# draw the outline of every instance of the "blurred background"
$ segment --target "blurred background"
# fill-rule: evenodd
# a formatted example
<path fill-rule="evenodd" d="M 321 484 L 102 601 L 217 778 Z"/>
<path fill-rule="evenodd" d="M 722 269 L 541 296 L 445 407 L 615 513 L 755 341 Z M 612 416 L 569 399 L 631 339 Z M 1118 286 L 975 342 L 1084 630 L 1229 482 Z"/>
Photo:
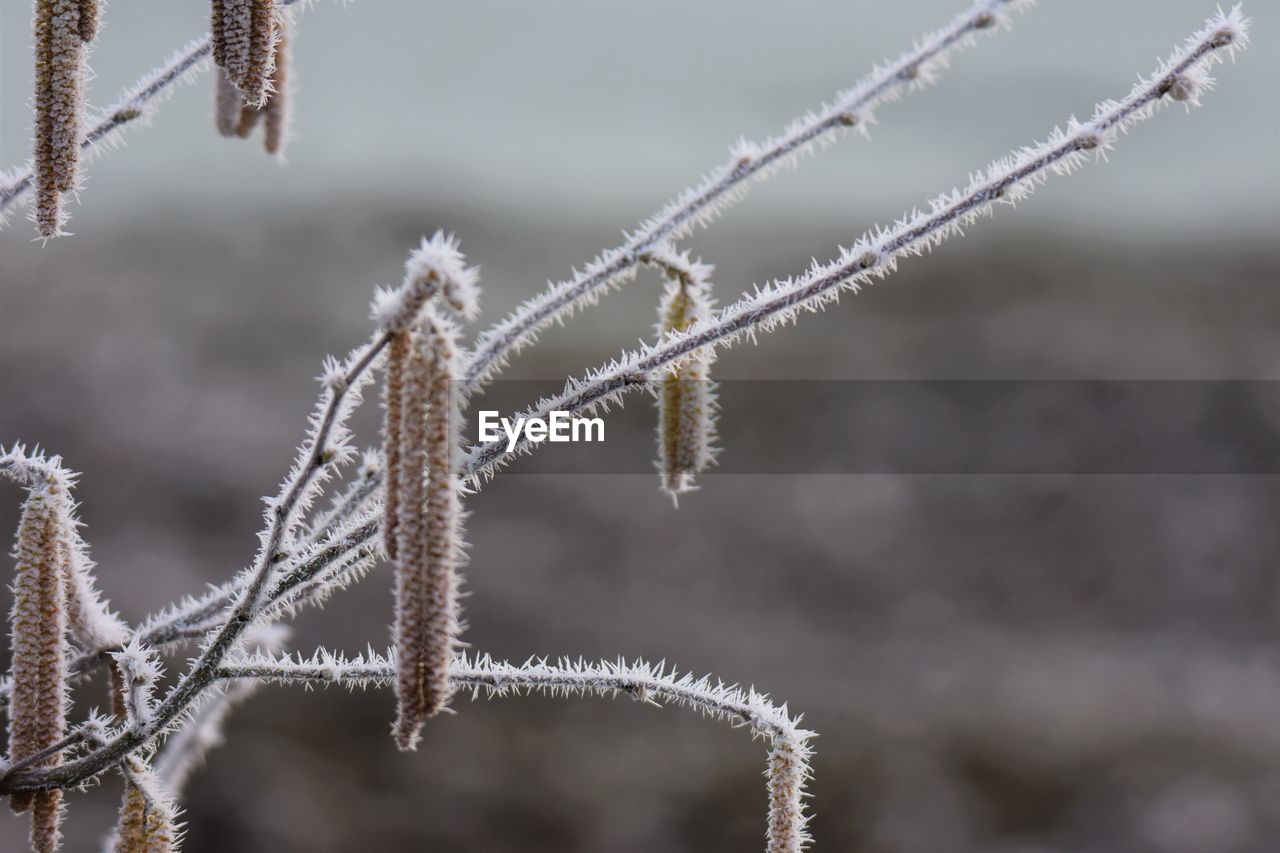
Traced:
<path fill-rule="evenodd" d="M 203 74 L 90 170 L 66 238 L 41 246 L 21 213 L 0 234 L 0 442 L 40 442 L 84 474 L 78 493 L 104 590 L 130 621 L 238 570 L 255 549 L 263 494 L 275 492 L 304 428 L 322 358 L 363 340 L 372 286 L 399 281 L 405 255 L 423 233 L 452 229 L 481 270 L 486 321 L 579 266 L 720 161 L 735 137 L 765 137 L 965 7 L 964 2 L 402 2 L 315 3 L 296 28 L 296 135 L 284 166 L 212 129 L 212 79 Z M 645 657 L 770 691 L 819 732 L 812 803 L 817 849 L 882 853 L 1271 852 L 1280 823 L 1280 478 L 1271 475 L 751 474 L 755 412 L 737 402 L 721 418 L 725 466 L 675 510 L 640 456 L 607 473 L 570 475 L 526 459 L 469 501 L 468 642 L 496 656 Z M 735 380 L 1280 380 L 1280 98 L 1280 3 L 1252 0 L 1253 44 L 1192 116 L 1174 108 L 1137 128 L 1103 164 L 1061 180 L 861 295 L 719 360 L 717 375 Z M 189 787 L 187 850 L 719 851 L 759 849 L 764 829 L 763 746 L 745 734 L 676 709 L 594 700 L 455 701 L 456 714 L 432 721 L 416 756 L 393 749 L 391 694 L 266 688 L 232 717 L 228 740 Z M 939 85 L 881 109 L 871 140 L 850 139 L 763 185 L 687 246 L 714 264 L 720 300 L 834 254 L 835 247 L 966 180 L 971 171 L 1128 87 L 1215 9 L 1205 0 L 1046 0 L 1005 33 L 957 56 Z M 90 103 L 102 104 L 208 24 L 205 2 L 112 0 L 94 55 Z M 508 376 L 553 381 L 650 336 L 660 281 L 648 273 L 517 360 Z M 296 648 L 385 646 L 392 581 L 381 571 L 296 622 Z M 0 165 L 22 163 L 29 153 L 30 3 L 0 0 Z M 117 779 L 71 798 L 67 849 L 91 850 L 115 818 Z M 26 818 L 0 817 L 0 850 L 22 849 Z M 645 435 L 649 402 L 636 398 L 616 435 Z M 15 528 L 20 490 L 0 483 L 0 530 Z M 360 418 L 364 440 L 376 443 L 377 409 Z M 97 680 L 79 690 L 84 705 L 103 701 Z"/>

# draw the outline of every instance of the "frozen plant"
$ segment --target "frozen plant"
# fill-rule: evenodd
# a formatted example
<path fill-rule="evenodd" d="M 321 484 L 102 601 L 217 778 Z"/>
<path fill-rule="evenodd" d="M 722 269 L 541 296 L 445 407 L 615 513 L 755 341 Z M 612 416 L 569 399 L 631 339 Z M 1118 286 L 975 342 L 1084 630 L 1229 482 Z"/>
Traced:
<path fill-rule="evenodd" d="M 674 365 L 657 390 L 659 417 L 658 439 L 659 451 L 658 467 L 663 489 L 676 501 L 679 495 L 694 489 L 694 478 L 710 464 L 713 458 L 715 395 L 710 373 L 714 353 L 708 350 L 696 352 Z M 694 324 L 709 317 L 713 306 L 710 280 L 711 266 L 691 260 L 688 253 L 676 253 L 664 246 L 651 253 L 648 262 L 664 271 L 668 280 L 659 308 L 659 318 L 656 330 L 658 336 L 686 331 Z"/>
<path fill-rule="evenodd" d="M 1247 44 L 1248 22 L 1238 7 L 1217 14 L 1120 100 L 1102 101 L 1088 121 L 1069 120 L 1040 142 L 1014 151 L 888 227 L 874 229 L 800 274 L 755 288 L 716 310 L 709 296 L 709 266 L 694 262 L 674 244 L 760 177 L 849 127 L 866 127 L 873 107 L 935 77 L 950 50 L 1005 22 L 1018 0 L 982 0 L 894 62 L 876 67 L 863 82 L 761 144 L 736 144 L 729 162 L 643 224 L 625 241 L 464 344 L 455 317 L 475 319 L 479 279 L 454 238 L 438 233 L 411 252 L 401 286 L 374 294 L 372 338 L 341 359 L 325 360 L 317 409 L 284 482 L 266 504 L 258 551 L 246 569 L 199 597 L 186 598 L 129 627 L 99 599 L 70 494 L 76 478 L 56 458 L 16 445 L 0 455 L 0 470 L 27 488 L 16 552 L 12 671 L 1 687 L 9 700 L 9 751 L 0 767 L 0 793 L 32 812 L 32 847 L 39 852 L 58 848 L 64 794 L 117 769 L 126 781 L 118 825 L 108 844 L 117 851 L 170 851 L 178 845 L 177 804 L 186 778 L 220 738 L 219 727 L 233 705 L 267 682 L 394 688 L 398 707 L 392 734 L 401 748 L 415 747 L 423 725 L 461 690 L 492 697 L 533 690 L 561 696 L 625 694 L 648 704 L 674 703 L 747 728 L 768 741 L 766 850 L 799 851 L 809 843 L 806 807 L 811 731 L 767 696 L 643 663 L 530 660 L 519 666 L 461 653 L 457 571 L 463 560 L 462 499 L 537 442 L 496 440 L 462 448 L 461 425 L 485 382 L 549 323 L 566 317 L 648 265 L 669 278 L 655 341 L 569 380 L 561 394 L 529 403 L 523 418 L 603 410 L 630 390 L 658 387 L 662 487 L 673 496 L 685 492 L 710 459 L 714 406 L 705 380 L 717 350 L 771 331 L 893 272 L 901 259 L 933 247 L 1001 206 L 1022 201 L 1051 174 L 1068 174 L 1117 145 L 1119 135 L 1169 102 L 1194 107 L 1213 85 L 1209 69 Z M 396 603 L 389 652 L 288 654 L 274 625 L 361 579 L 383 559 L 395 567 Z M 238 92 L 261 84 L 264 44 L 261 3 L 225 0 L 214 41 L 219 63 Z M 195 43 L 131 93 L 86 134 L 83 147 L 110 138 L 211 51 L 209 40 Z M 348 422 L 378 371 L 384 384 L 382 448 L 366 452 L 347 487 L 331 490 L 337 476 L 359 457 Z M 67 723 L 68 700 L 73 681 L 112 668 L 117 717 Z M 159 657 L 196 642 L 194 658 L 162 685 Z M 26 195 L 33 179 L 19 175 L 0 195 L 1 206 Z M 325 510 L 315 503 L 333 490 Z"/>

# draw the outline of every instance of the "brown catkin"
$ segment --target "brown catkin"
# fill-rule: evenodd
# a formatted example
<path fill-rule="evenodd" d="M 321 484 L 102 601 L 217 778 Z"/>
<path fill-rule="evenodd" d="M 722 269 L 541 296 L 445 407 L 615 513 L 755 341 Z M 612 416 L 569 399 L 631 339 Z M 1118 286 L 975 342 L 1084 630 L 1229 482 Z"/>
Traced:
<path fill-rule="evenodd" d="M 226 70 L 232 82 L 239 88 L 243 87 L 249 64 L 252 22 L 252 0 L 215 0 L 211 20 L 211 35 L 215 62 Z"/>
<path fill-rule="evenodd" d="M 126 702 L 128 686 L 118 664 L 113 663 L 109 669 L 108 686 L 111 712 L 116 722 L 124 723 L 127 719 L 128 713 Z"/>
<path fill-rule="evenodd" d="M 135 759 L 130 759 L 131 771 L 127 776 L 116 829 L 113 849 L 115 853 L 170 853 L 174 850 L 177 834 L 174 823 L 174 810 L 169 803 L 156 800 L 137 781 L 144 774 L 153 779 L 150 772 Z"/>
<path fill-rule="evenodd" d="M 258 108 L 245 105 L 242 105 L 235 130 L 235 135 L 243 139 L 249 137 L 261 118 L 262 111 Z"/>
<path fill-rule="evenodd" d="M 100 0 L 79 0 L 79 8 L 78 29 L 81 40 L 86 43 L 90 42 L 95 39 L 101 22 L 101 5 Z"/>
<path fill-rule="evenodd" d="M 260 121 L 264 126 L 263 148 L 270 154 L 279 155 L 283 153 L 287 138 L 291 104 L 289 97 L 289 38 L 287 17 L 279 14 L 276 18 L 277 33 L 274 59 L 269 76 L 269 83 L 264 90 L 264 101 L 260 107 L 253 104 L 242 83 L 238 85 L 228 68 L 219 68 L 215 100 L 216 125 L 222 136 L 248 138 Z M 218 20 L 218 13 L 215 6 L 214 18 Z"/>
<path fill-rule="evenodd" d="M 32 810 L 30 838 L 33 853 L 54 853 L 59 849 L 62 837 L 60 827 L 63 816 L 62 792 L 58 790 L 40 792 L 35 795 Z"/>
<path fill-rule="evenodd" d="M 268 154 L 283 155 L 287 137 L 290 112 L 292 106 L 289 89 L 290 83 L 291 47 L 289 27 L 286 19 L 282 17 L 279 22 L 279 30 L 276 46 L 274 66 L 271 79 L 272 89 L 263 108 L 264 116 L 264 148 Z"/>
<path fill-rule="evenodd" d="M 249 10 L 249 30 L 243 77 L 235 78 L 247 105 L 260 107 L 265 104 L 271 90 L 271 79 L 274 66 L 275 48 L 279 25 L 279 20 L 274 0 L 248 0 Z"/>
<path fill-rule="evenodd" d="M 216 127 L 221 135 L 229 137 L 237 135 L 243 112 L 242 99 L 239 91 L 231 80 L 224 68 L 219 67 L 215 69 L 216 79 L 215 112 Z"/>
<path fill-rule="evenodd" d="M 36 197 L 35 217 L 39 233 L 46 238 L 61 233 L 64 220 L 61 195 L 76 189 L 80 145 L 82 141 L 81 119 L 83 110 L 82 95 L 84 45 L 81 35 L 81 6 L 79 0 L 36 0 L 34 19 L 35 105 L 33 158 L 34 162 Z"/>
<path fill-rule="evenodd" d="M 224 23 L 226 0 L 212 0 L 210 15 L 210 32 L 211 54 L 215 67 L 224 68 L 226 61 L 226 41 Z"/>
<path fill-rule="evenodd" d="M 807 775 L 807 746 L 786 737 L 775 737 L 770 750 L 768 780 L 769 808 L 767 836 L 767 853 L 797 853 L 807 847 L 810 838 L 804 827 L 803 805 Z"/>
<path fill-rule="evenodd" d="M 710 379 L 711 356 L 696 352 L 662 380 L 658 395 L 659 421 L 659 467 L 662 489 L 674 498 L 694 488 L 694 478 L 710 464 L 714 409 L 714 395 Z M 672 274 L 660 308 L 659 333 L 684 332 L 695 322 L 711 315 L 706 281 L 684 274 Z"/>
<path fill-rule="evenodd" d="M 9 760 L 16 763 L 48 749 L 64 738 L 66 725 L 65 646 L 66 621 L 64 581 L 66 557 L 71 551 L 68 498 L 63 484 L 52 480 L 34 487 L 23 508 L 16 545 L 16 573 L 11 621 L 12 656 L 9 737 Z M 16 795 L 10 801 L 16 811 L 32 808 L 31 841 L 36 853 L 57 850 L 59 840 L 58 826 L 61 814 L 61 791 L 56 790 Z M 53 767 L 62 762 L 56 754 L 38 763 L 38 767 Z"/>
<path fill-rule="evenodd" d="M 399 520 L 400 479 L 404 444 L 403 430 L 405 379 L 413 344 L 411 332 L 405 331 L 393 335 L 388 347 L 383 398 L 384 402 L 384 446 L 385 462 L 384 485 L 384 514 L 383 529 L 384 549 L 389 560 L 395 560 Z"/>
<path fill-rule="evenodd" d="M 457 605 L 457 566 L 461 553 L 461 514 L 458 481 L 460 415 L 456 392 L 457 360 L 456 327 L 427 307 L 415 339 L 405 385 L 397 553 L 397 602 L 395 626 L 398 716 L 393 732 L 400 749 L 415 749 L 423 723 L 446 706 L 452 693 L 448 672 L 460 629 Z"/>

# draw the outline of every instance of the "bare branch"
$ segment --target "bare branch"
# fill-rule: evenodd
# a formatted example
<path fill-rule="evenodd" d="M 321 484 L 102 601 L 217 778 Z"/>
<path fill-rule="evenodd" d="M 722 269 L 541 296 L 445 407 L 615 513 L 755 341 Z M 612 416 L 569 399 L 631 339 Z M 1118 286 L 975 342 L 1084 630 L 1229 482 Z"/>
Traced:
<path fill-rule="evenodd" d="M 646 386 L 649 378 L 666 374 L 684 359 L 751 339 L 797 319 L 801 311 L 817 311 L 838 298 L 842 290 L 854 291 L 894 271 L 900 258 L 917 255 L 959 233 L 963 227 L 992 212 L 996 204 L 1014 205 L 1031 194 L 1051 173 L 1067 175 L 1085 163 L 1091 154 L 1099 156 L 1114 146 L 1119 134 L 1173 100 L 1193 107 L 1214 84 L 1207 71 L 1226 54 L 1232 56 L 1247 44 L 1247 22 L 1238 8 L 1213 17 L 1149 77 L 1140 80 L 1123 100 L 1101 102 L 1089 122 L 1068 121 L 1065 129 L 1055 128 L 1044 142 L 1017 151 L 976 174 L 965 190 L 942 194 L 929 202 L 929 212 L 913 211 L 890 228 L 869 232 L 841 251 L 835 261 L 815 265 L 799 277 L 772 281 L 683 332 L 672 332 L 638 351 L 628 352 L 568 383 L 564 391 L 527 409 L 520 417 L 545 417 L 551 411 L 582 413 L 606 407 L 634 388 Z M 500 464 L 537 446 L 523 438 L 511 452 L 501 440 L 471 447 L 463 474 L 477 480 L 491 476 Z"/>
<path fill-rule="evenodd" d="M 808 761 L 813 733 L 799 727 L 800 718 L 791 716 L 786 706 L 773 704 L 766 694 L 667 670 L 661 665 L 625 661 L 592 663 L 564 659 L 555 664 L 536 659 L 519 666 L 493 660 L 487 656 L 471 659 L 459 655 L 450 666 L 449 677 L 456 688 L 471 688 L 475 696 L 502 697 L 513 694 L 537 692 L 555 696 L 593 695 L 611 698 L 623 694 L 652 705 L 661 700 L 692 708 L 709 717 L 745 727 L 769 742 L 768 783 L 770 802 L 767 837 L 769 853 L 800 850 L 808 843 L 805 785 L 810 776 Z M 386 687 L 395 681 L 396 665 L 391 656 L 364 655 L 351 659 L 321 651 L 308 660 L 254 656 L 232 662 L 218 670 L 218 678 L 262 680 L 283 683 L 332 684 L 349 687 Z"/>
<path fill-rule="evenodd" d="M 1010 12 L 1030 5 L 1029 0 L 979 0 L 945 27 L 922 38 L 914 48 L 893 61 L 878 66 L 852 89 L 839 93 L 833 102 L 794 120 L 785 131 L 760 143 L 740 142 L 733 147 L 729 160 L 640 226 L 621 247 L 603 253 L 569 279 L 553 285 L 480 335 L 465 373 L 468 393 L 476 390 L 543 329 L 629 279 L 647 254 L 663 243 L 679 239 L 699 225 L 705 225 L 743 193 L 751 181 L 766 178 L 820 146 L 834 143 L 841 133 L 855 127 L 864 133 L 877 107 L 936 80 L 951 53 L 973 42 L 978 33 L 1009 27 Z"/>

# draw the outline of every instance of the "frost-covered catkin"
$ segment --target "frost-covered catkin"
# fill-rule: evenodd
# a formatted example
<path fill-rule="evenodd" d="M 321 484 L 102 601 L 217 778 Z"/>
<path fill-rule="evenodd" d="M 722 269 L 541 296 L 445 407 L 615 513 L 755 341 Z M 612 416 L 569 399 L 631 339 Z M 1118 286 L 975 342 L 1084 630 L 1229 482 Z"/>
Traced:
<path fill-rule="evenodd" d="M 65 685 L 65 560 L 71 548 L 65 485 L 51 477 L 47 482 L 34 484 L 23 508 L 15 551 L 16 569 L 11 626 L 12 656 L 9 738 L 9 761 L 16 763 L 37 754 L 59 742 L 65 736 L 67 699 Z M 10 803 L 16 811 L 32 810 L 31 841 L 36 853 L 56 850 L 60 839 L 61 791 L 53 790 L 13 795 Z M 61 763 L 56 754 L 37 765 L 47 767 Z"/>
<path fill-rule="evenodd" d="M 659 456 L 658 464 L 662 487 L 675 501 L 679 495 L 695 489 L 694 478 L 712 462 L 715 421 L 715 395 L 709 372 L 714 357 L 708 352 L 697 352 L 664 377 L 658 390 L 659 427 L 658 432 Z M 712 308 L 709 278 L 711 266 L 691 261 L 687 254 L 660 252 L 653 254 L 651 262 L 663 268 L 669 279 L 659 308 L 658 335 L 684 332 L 694 323 L 710 316 Z"/>
<path fill-rule="evenodd" d="M 161 791 L 161 786 L 153 773 L 136 758 L 130 758 L 119 816 L 111 849 L 116 853 L 171 853 L 175 848 L 178 834 L 176 827 L 176 809 Z"/>
<path fill-rule="evenodd" d="M 96 37 L 101 21 L 101 5 L 100 0 L 79 0 L 79 8 L 78 27 L 81 40 L 86 43 L 90 42 Z"/>
<path fill-rule="evenodd" d="M 803 742 L 788 735 L 781 734 L 774 737 L 769 756 L 768 780 L 769 808 L 767 839 L 767 853 L 795 853 L 804 849 L 811 840 L 805 828 L 804 801 L 808 770 L 809 747 Z"/>
<path fill-rule="evenodd" d="M 457 601 L 458 583 L 457 568 L 462 552 L 458 471 L 460 460 L 460 410 L 456 387 L 459 365 L 456 326 L 428 305 L 415 336 L 405 381 L 398 531 L 396 549 L 397 585 L 395 631 L 398 715 L 393 734 L 401 749 L 415 749 L 423 722 L 446 706 L 451 694 L 448 671 L 460 630 Z"/>
<path fill-rule="evenodd" d="M 286 144 L 290 117 L 288 23 L 287 17 L 280 15 L 278 24 L 279 30 L 275 55 L 264 104 L 257 106 L 246 102 L 246 97 L 237 86 L 226 68 L 218 68 L 215 86 L 215 108 L 216 124 L 221 136 L 247 138 L 261 121 L 264 126 L 263 146 L 267 152 L 274 155 L 282 155 Z"/>
<path fill-rule="evenodd" d="M 248 0 L 249 10 L 249 38 L 244 75 L 236 79 L 247 105 L 260 107 L 264 105 L 271 91 L 271 80 L 275 62 L 275 50 L 279 24 L 275 0 Z"/>
<path fill-rule="evenodd" d="M 244 103 L 251 106 L 261 106 L 269 94 L 278 24 L 275 0 L 212 0 L 210 27 L 214 63 L 224 69 L 230 81 L 240 92 Z"/>
<path fill-rule="evenodd" d="M 287 140 L 292 103 L 290 94 L 291 52 L 291 38 L 287 19 L 281 16 L 271 82 L 271 91 L 262 109 L 264 129 L 263 145 L 267 153 L 278 156 L 283 154 Z"/>
<path fill-rule="evenodd" d="M 224 69 L 234 86 L 240 86 L 248 67 L 248 62 L 252 13 L 251 0 L 212 0 L 210 25 L 212 54 L 215 64 Z"/>
<path fill-rule="evenodd" d="M 222 136 L 231 137 L 240 135 L 239 128 L 242 121 L 242 115 L 245 111 L 240 93 L 231 80 L 225 68 L 217 67 L 215 71 L 215 121 L 217 129 Z"/>
<path fill-rule="evenodd" d="M 385 551 L 389 559 L 395 560 L 400 515 L 399 504 L 404 486 L 402 453 L 409 447 L 422 447 L 421 438 L 405 436 L 405 403 L 406 374 L 415 346 L 412 342 L 415 326 L 428 302 L 438 297 L 453 311 L 464 317 L 473 318 L 478 310 L 477 270 L 467 267 L 455 238 L 438 230 L 430 239 L 425 238 L 406 262 L 404 280 L 398 289 L 379 290 L 374 301 L 373 317 L 390 334 L 384 391 L 384 425 L 385 487 L 383 535 Z M 411 425 L 415 428 L 422 422 L 416 418 Z"/>
<path fill-rule="evenodd" d="M 224 69 L 226 62 L 226 34 L 224 22 L 226 0 L 211 0 L 210 15 L 210 53 L 216 67 Z"/>
<path fill-rule="evenodd" d="M 79 152 L 82 136 L 84 40 L 82 36 L 81 3 L 77 0 L 36 0 L 34 19 L 35 103 L 33 160 L 36 198 L 35 218 L 39 235 L 48 237 L 60 235 L 66 218 L 62 207 L 63 195 L 77 188 Z"/>
<path fill-rule="evenodd" d="M 384 408 L 385 484 L 383 536 L 385 552 L 389 560 L 395 560 L 399 521 L 400 479 L 405 442 L 403 433 L 404 400 L 406 373 L 413 348 L 412 335 L 408 330 L 394 334 L 389 344 L 383 396 Z"/>

